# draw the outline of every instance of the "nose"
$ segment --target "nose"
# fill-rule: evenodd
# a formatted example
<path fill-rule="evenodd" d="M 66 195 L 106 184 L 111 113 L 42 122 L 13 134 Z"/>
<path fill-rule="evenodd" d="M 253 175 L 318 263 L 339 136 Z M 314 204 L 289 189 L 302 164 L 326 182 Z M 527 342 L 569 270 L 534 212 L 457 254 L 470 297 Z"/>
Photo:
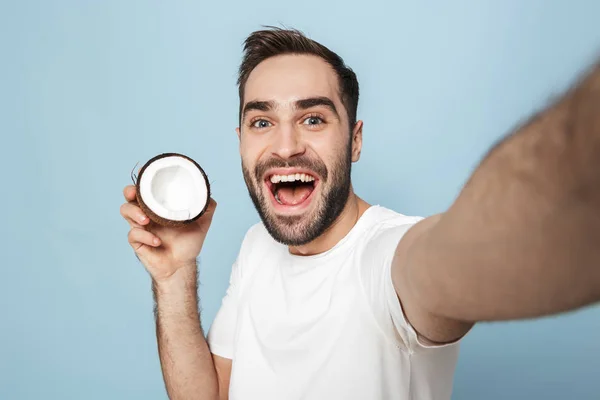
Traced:
<path fill-rule="evenodd" d="M 275 133 L 271 151 L 273 156 L 286 160 L 302 154 L 306 151 L 306 146 L 302 139 L 300 132 L 291 124 L 283 124 L 278 127 L 279 128 Z"/>

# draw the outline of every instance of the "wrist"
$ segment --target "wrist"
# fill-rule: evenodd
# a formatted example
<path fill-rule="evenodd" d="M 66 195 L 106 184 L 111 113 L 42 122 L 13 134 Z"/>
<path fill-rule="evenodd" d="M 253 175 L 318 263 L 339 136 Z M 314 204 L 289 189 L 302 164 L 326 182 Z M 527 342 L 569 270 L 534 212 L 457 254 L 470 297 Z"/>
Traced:
<path fill-rule="evenodd" d="M 173 274 L 160 278 L 152 277 L 152 287 L 155 295 L 174 293 L 183 293 L 191 291 L 195 293 L 197 292 L 198 273 L 197 263 L 193 262 L 192 263 L 188 263 L 177 268 Z"/>

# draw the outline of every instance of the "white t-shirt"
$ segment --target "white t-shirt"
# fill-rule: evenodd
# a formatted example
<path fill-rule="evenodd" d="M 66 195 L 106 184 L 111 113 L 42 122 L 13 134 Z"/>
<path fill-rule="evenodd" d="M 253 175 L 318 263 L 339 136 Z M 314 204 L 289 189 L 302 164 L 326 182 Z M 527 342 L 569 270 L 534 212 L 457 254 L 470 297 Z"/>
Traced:
<path fill-rule="evenodd" d="M 297 256 L 290 254 L 287 246 L 277 243 L 260 223 L 254 226 L 246 234 L 231 274 L 230 285 L 208 334 L 208 343 L 212 353 L 233 360 L 229 394 L 231 400 L 374 400 L 378 399 L 421 400 L 448 400 L 451 396 L 453 378 L 458 355 L 458 343 L 434 347 L 424 345 L 419 342 L 415 331 L 405 319 L 391 280 L 391 264 L 397 244 L 406 231 L 422 218 L 405 216 L 380 206 L 372 206 L 362 216 L 345 238 L 327 252 L 312 256 Z"/>

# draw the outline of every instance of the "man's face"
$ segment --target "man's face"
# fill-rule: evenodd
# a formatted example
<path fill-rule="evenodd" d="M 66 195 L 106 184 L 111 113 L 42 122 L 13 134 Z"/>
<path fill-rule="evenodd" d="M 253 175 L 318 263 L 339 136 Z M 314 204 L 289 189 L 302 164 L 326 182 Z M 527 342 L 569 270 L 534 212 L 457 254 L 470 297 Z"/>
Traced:
<path fill-rule="evenodd" d="M 246 83 L 241 125 L 238 131 L 244 177 L 252 200 L 270 234 L 281 243 L 296 246 L 305 244 L 320 236 L 337 218 L 347 202 L 351 186 L 350 177 L 351 163 L 358 160 L 361 144 L 361 122 L 352 129 L 349 125 L 346 111 L 340 99 L 337 76 L 331 67 L 323 60 L 315 56 L 301 55 L 284 55 L 265 60 L 252 71 Z"/>

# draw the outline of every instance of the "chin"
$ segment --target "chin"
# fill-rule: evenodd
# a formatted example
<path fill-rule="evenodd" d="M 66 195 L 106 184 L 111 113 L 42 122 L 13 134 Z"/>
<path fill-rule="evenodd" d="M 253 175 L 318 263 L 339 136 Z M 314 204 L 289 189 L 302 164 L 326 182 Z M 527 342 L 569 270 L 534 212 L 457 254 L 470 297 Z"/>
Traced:
<path fill-rule="evenodd" d="M 288 213 L 281 213 L 272 207 L 268 206 L 268 210 L 262 217 L 263 222 L 267 230 L 276 241 L 289 246 L 299 246 L 309 243 L 320 235 L 317 228 L 319 224 L 319 219 L 315 210 L 306 209 L 301 212 L 297 212 L 292 215 Z"/>

